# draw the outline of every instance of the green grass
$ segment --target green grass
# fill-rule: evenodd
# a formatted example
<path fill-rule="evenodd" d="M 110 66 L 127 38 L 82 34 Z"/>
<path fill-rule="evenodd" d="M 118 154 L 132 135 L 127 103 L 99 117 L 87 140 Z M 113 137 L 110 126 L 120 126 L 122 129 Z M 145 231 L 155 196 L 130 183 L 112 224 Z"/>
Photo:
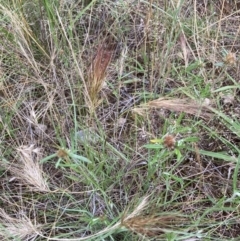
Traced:
<path fill-rule="evenodd" d="M 209 3 L 205 7 L 205 1 L 176 0 L 168 1 L 104 1 L 10 0 L 0 0 L 0 33 L 1 37 L 0 70 L 0 236 L 3 240 L 102 240 L 159 240 L 176 241 L 215 240 L 238 240 L 240 228 L 239 224 L 240 186 L 239 174 L 240 152 L 239 144 L 240 134 L 239 60 L 238 56 L 239 48 L 239 3 Z"/>

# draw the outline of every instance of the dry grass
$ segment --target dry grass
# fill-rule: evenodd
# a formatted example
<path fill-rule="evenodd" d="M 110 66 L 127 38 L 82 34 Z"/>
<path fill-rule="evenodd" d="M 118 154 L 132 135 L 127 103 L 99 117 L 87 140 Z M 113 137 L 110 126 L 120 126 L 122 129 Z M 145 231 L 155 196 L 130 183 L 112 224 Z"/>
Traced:
<path fill-rule="evenodd" d="M 43 176 L 44 174 L 41 167 L 40 168 L 39 162 L 42 157 L 40 148 L 36 148 L 35 149 L 33 145 L 29 146 L 21 146 L 17 148 L 17 155 L 16 162 L 6 167 L 12 174 L 14 179 L 16 179 L 21 183 L 36 191 L 45 192 L 49 192 L 50 190 L 46 181 L 46 178 Z"/>
<path fill-rule="evenodd" d="M 132 212 L 126 211 L 121 219 L 121 225 L 131 231 L 143 237 L 155 237 L 155 238 L 159 237 L 166 232 L 172 231 L 173 229 L 176 233 L 178 229 L 184 222 L 186 226 L 187 219 L 179 216 L 179 214 L 163 214 L 165 213 L 157 214 L 158 210 L 154 210 L 155 214 L 151 214 L 146 214 L 146 210 L 149 213 L 150 201 L 148 196 L 143 198 L 141 202 L 134 208 Z"/>
<path fill-rule="evenodd" d="M 165 109 L 176 112 L 182 112 L 193 115 L 195 116 L 204 118 L 209 119 L 213 117 L 213 115 L 209 108 L 210 106 L 206 104 L 202 104 L 194 100 L 184 99 L 172 99 L 174 98 L 168 99 L 164 97 L 163 97 L 156 100 L 150 101 L 140 107 L 133 108 L 133 112 L 141 115 L 145 115 L 152 109 Z"/>
<path fill-rule="evenodd" d="M 32 51 L 33 47 L 33 45 L 36 45 L 39 51 L 41 51 L 45 57 L 50 58 L 44 49 L 39 43 L 38 40 L 34 34 L 31 27 L 29 23 L 25 17 L 21 12 L 17 12 L 19 11 L 19 6 L 17 2 L 14 2 L 13 6 L 5 7 L 2 3 L 0 6 L 1 11 L 4 12 L 7 17 L 8 17 L 11 24 L 8 29 L 5 29 L 5 31 L 9 31 L 10 35 L 14 36 L 16 45 L 19 47 L 17 48 L 15 47 L 13 43 L 9 42 L 6 43 L 7 46 L 11 48 L 16 48 L 16 50 L 15 54 L 23 56 L 27 62 L 29 66 L 31 66 L 35 73 L 39 78 L 40 74 L 40 67 L 38 63 L 36 61 L 34 55 Z M 12 45 L 13 46 L 8 46 L 8 44 Z M 14 8 L 17 11 L 13 11 Z"/>
<path fill-rule="evenodd" d="M 27 241 L 56 240 L 167 240 L 171 241 L 220 240 L 238 240 L 240 227 L 239 222 L 239 135 L 240 102 L 239 95 L 239 4 L 235 1 L 205 1 L 189 0 L 165 1 L 161 0 L 141 1 L 59 1 L 55 0 L 35 1 L 0 0 L 0 35 L 3 40 L 0 44 L 0 193 L 0 235 L 2 239 Z M 91 132 L 89 137 L 84 134 Z"/>
<path fill-rule="evenodd" d="M 19 239 L 24 240 L 34 240 L 41 232 L 41 226 L 37 224 L 32 222 L 28 217 L 23 214 L 20 214 L 18 218 L 14 218 L 9 215 L 2 209 L 0 209 L 0 237 L 4 240 L 15 240 L 14 238 L 18 237 Z"/>
<path fill-rule="evenodd" d="M 155 237 L 155 238 L 160 236 L 164 233 L 167 232 L 171 232 L 173 229 L 176 233 L 177 231 L 179 226 L 186 220 L 182 218 L 182 219 L 175 216 L 161 216 L 148 215 L 144 216 L 138 216 L 124 220 L 123 219 L 122 225 L 131 231 L 141 236 L 146 237 Z"/>

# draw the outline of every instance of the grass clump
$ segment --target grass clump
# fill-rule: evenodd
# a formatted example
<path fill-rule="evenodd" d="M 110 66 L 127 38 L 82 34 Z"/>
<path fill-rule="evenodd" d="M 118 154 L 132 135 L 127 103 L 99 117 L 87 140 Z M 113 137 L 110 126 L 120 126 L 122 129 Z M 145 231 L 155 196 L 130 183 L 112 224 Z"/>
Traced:
<path fill-rule="evenodd" d="M 239 4 L 235 1 L 169 1 L 74 1 L 0 0 L 0 31 L 1 37 L 0 74 L 0 237 L 4 240 L 173 240 L 239 240 L 239 161 L 240 116 L 238 39 L 239 35 Z"/>

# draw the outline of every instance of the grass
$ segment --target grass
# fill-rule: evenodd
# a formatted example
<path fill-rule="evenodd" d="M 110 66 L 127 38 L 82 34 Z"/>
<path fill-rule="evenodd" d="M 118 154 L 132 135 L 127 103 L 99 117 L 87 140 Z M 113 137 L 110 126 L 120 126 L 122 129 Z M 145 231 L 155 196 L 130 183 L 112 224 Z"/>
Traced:
<path fill-rule="evenodd" d="M 239 172 L 240 154 L 239 143 L 240 137 L 239 56 L 239 2 L 174 0 L 168 1 L 105 1 L 9 0 L 0 0 L 0 33 L 1 37 L 0 74 L 0 234 L 1 240 L 73 240 L 164 240 L 173 241 L 238 240 L 240 227 L 239 223 L 240 187 Z"/>

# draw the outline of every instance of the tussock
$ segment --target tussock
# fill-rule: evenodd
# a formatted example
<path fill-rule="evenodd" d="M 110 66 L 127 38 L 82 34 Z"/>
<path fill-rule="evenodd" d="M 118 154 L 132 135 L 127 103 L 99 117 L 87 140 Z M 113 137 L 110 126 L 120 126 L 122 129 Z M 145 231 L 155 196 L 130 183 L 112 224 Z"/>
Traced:
<path fill-rule="evenodd" d="M 48 240 L 65 241 L 70 241 L 91 240 L 107 233 L 111 233 L 122 228 L 125 228 L 124 231 L 129 230 L 127 231 L 133 232 L 141 236 L 155 237 L 164 233 L 165 232 L 169 232 L 173 230 L 177 232 L 176 227 L 181 225 L 185 219 L 177 215 L 144 215 L 143 212 L 149 209 L 150 204 L 148 200 L 150 196 L 145 196 L 139 204 L 134 208 L 132 212 L 128 212 L 128 208 L 126 212 L 122 217 L 121 221 L 117 222 L 116 224 L 107 227 L 99 232 L 95 234 L 80 238 L 75 239 L 75 238 L 64 239 L 52 238 L 48 238 Z"/>
<path fill-rule="evenodd" d="M 138 114 L 143 115 L 147 113 L 147 111 L 153 108 L 161 108 L 177 112 L 182 112 L 196 116 L 203 117 L 201 118 L 207 119 L 211 118 L 213 115 L 207 105 L 203 104 L 201 104 L 193 100 L 185 99 L 174 99 L 160 98 L 149 102 L 148 103 L 137 108 L 134 108 L 133 111 L 134 112 Z"/>
<path fill-rule="evenodd" d="M 40 150 L 39 148 L 35 148 L 33 147 L 35 146 L 32 145 L 28 146 L 20 146 L 17 150 L 18 154 L 17 163 L 15 163 L 10 166 L 10 170 L 13 175 L 22 182 L 33 189 L 37 191 L 47 192 L 50 191 L 48 186 L 43 176 L 43 173 L 38 163 L 38 160 L 40 160 Z"/>
<path fill-rule="evenodd" d="M 10 238 L 18 238 L 21 240 L 26 240 L 24 241 L 31 240 L 35 240 L 40 233 L 40 225 L 33 224 L 31 220 L 27 217 L 24 215 L 20 215 L 22 216 L 18 218 L 14 218 L 9 215 L 2 209 L 0 209 L 0 237 L 4 240 L 16 240 Z"/>

